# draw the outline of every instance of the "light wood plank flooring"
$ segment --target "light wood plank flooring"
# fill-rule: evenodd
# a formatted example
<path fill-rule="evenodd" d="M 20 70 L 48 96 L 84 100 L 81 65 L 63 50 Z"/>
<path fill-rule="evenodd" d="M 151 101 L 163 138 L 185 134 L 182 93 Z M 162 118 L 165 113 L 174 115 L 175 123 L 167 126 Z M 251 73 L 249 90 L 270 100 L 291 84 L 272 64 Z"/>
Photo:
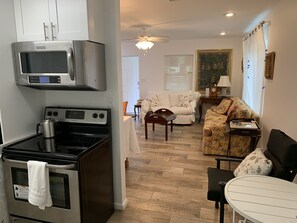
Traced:
<path fill-rule="evenodd" d="M 204 156 L 201 150 L 202 134 L 202 130 L 203 124 L 199 124 L 195 123 L 191 126 L 174 126 L 172 134 L 169 129 L 168 141 L 165 141 L 165 127 L 160 125 L 155 125 L 155 132 L 152 131 L 151 125 L 149 125 L 148 132 L 148 140 L 145 139 L 144 132 L 144 126 L 137 119 L 135 124 L 141 151 L 139 154 L 129 154 L 130 167 L 126 171 L 126 180 L 128 204 L 124 211 L 118 211 L 117 209 L 108 222 L 111 223 L 199 223 L 212 223 L 219 222 L 219 212 L 214 206 L 214 202 L 208 201 L 206 196 L 207 192 L 207 167 L 216 165 L 214 156 Z M 225 223 L 232 222 L 232 210 L 226 204 L 225 213 Z"/>

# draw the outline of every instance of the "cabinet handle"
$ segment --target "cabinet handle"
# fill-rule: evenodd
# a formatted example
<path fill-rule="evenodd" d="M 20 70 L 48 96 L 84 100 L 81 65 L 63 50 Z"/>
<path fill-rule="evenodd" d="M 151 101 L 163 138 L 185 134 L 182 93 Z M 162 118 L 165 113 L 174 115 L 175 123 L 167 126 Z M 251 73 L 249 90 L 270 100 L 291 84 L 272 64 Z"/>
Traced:
<path fill-rule="evenodd" d="M 51 28 L 52 36 L 52 40 L 56 40 L 57 39 L 56 36 L 56 27 L 51 21 Z M 54 31 L 55 31 L 55 32 L 54 33 Z"/>
<path fill-rule="evenodd" d="M 45 41 L 49 40 L 49 37 L 47 35 L 47 31 L 48 27 L 44 22 L 43 25 L 44 31 Z"/>

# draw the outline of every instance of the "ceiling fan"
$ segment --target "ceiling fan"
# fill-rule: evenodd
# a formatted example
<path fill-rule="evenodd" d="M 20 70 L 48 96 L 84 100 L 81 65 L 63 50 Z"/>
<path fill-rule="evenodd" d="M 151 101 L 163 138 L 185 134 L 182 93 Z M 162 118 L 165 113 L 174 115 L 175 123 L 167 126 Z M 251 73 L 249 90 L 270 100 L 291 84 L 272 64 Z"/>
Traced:
<path fill-rule="evenodd" d="M 125 39 L 122 41 L 132 41 L 136 42 L 136 46 L 140 49 L 143 50 L 147 50 L 151 48 L 154 44 L 156 42 L 167 42 L 169 41 L 169 37 L 165 36 L 151 36 L 148 32 L 147 34 L 146 28 L 143 28 L 143 31 L 138 37 Z"/>

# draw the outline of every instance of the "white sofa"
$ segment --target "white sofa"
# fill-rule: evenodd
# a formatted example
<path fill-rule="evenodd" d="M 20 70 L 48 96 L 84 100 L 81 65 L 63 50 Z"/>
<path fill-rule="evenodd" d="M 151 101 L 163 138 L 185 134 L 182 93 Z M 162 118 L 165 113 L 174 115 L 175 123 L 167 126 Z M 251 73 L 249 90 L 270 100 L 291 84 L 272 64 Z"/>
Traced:
<path fill-rule="evenodd" d="M 163 92 L 150 92 L 148 97 L 142 101 L 141 111 L 141 115 L 142 123 L 144 123 L 144 119 L 145 115 L 148 111 L 155 111 L 161 108 L 165 108 L 171 110 L 178 117 L 172 122 L 175 124 L 190 124 L 195 121 L 195 109 L 200 96 L 200 92 L 187 91 L 183 91 L 179 92 L 175 91 L 165 91 Z"/>

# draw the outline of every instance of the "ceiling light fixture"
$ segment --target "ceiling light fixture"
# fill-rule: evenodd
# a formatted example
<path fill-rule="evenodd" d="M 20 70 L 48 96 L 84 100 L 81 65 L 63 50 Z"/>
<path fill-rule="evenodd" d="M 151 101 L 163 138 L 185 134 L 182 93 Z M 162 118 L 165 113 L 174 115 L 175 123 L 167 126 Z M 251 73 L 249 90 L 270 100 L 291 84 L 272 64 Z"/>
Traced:
<path fill-rule="evenodd" d="M 144 41 L 138 41 L 140 42 L 136 43 L 136 46 L 139 48 L 137 49 L 143 50 L 147 50 L 152 48 L 154 44 L 153 42 L 146 40 L 142 40 Z"/>
<path fill-rule="evenodd" d="M 226 17 L 230 17 L 234 16 L 234 13 L 232 12 L 227 13 L 225 15 Z"/>

